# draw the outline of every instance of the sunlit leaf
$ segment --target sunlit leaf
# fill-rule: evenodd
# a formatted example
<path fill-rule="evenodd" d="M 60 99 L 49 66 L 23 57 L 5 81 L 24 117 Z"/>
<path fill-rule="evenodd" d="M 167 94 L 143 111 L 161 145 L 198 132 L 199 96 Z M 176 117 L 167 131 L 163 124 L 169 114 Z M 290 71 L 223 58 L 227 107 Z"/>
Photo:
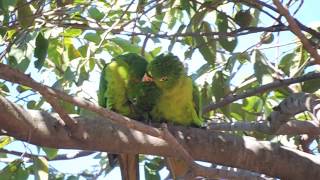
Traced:
<path fill-rule="evenodd" d="M 47 156 L 50 160 L 51 159 L 55 158 L 58 154 L 58 149 L 43 147 L 42 146 L 42 150 L 46 153 L 46 158 Z"/>
<path fill-rule="evenodd" d="M 18 85 L 17 88 L 16 88 L 19 93 L 22 93 L 26 91 L 31 90 L 31 88 L 26 86 L 20 85 Z"/>
<path fill-rule="evenodd" d="M 8 136 L 0 136 L 0 149 L 4 147 L 12 142 L 12 138 Z"/>
<path fill-rule="evenodd" d="M 67 48 L 68 52 L 68 56 L 70 60 L 70 61 L 75 59 L 79 57 L 81 57 L 81 55 L 79 51 L 73 46 L 75 45 L 70 44 L 72 45 L 70 45 L 67 47 L 68 49 Z"/>
<path fill-rule="evenodd" d="M 23 180 L 27 180 L 29 175 L 29 173 L 26 168 L 25 168 L 21 159 L 19 159 L 11 162 L 0 171 L 0 179 L 7 180 L 17 180 L 15 179 Z"/>
<path fill-rule="evenodd" d="M 36 179 L 41 180 L 47 180 L 49 176 L 49 167 L 47 159 L 43 158 L 45 157 L 35 157 L 33 158 L 34 164 L 34 170 Z"/>
<path fill-rule="evenodd" d="M 82 30 L 81 29 L 77 29 L 71 28 L 73 29 L 68 29 L 63 32 L 63 35 L 69 37 L 76 37 L 81 35 L 82 34 Z"/>
<path fill-rule="evenodd" d="M 264 103 L 260 97 L 256 96 L 252 96 L 244 99 L 244 103 L 242 107 L 245 110 L 249 112 L 260 112 L 262 110 L 263 104 Z"/>

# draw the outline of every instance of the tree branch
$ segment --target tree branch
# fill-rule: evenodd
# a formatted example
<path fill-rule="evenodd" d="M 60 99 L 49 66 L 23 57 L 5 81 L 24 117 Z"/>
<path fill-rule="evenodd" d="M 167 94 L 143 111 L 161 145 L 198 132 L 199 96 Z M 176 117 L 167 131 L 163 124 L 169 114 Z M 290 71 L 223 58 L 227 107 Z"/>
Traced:
<path fill-rule="evenodd" d="M 280 14 L 284 16 L 286 19 L 288 23 L 288 25 L 290 29 L 301 41 L 304 47 L 310 54 L 315 60 L 319 65 L 320 63 L 320 56 L 317 51 L 315 47 L 313 47 L 309 41 L 303 33 L 302 33 L 300 28 L 296 22 L 296 20 L 292 17 L 287 9 L 277 0 L 273 0 L 273 2 L 277 8 Z"/>
<path fill-rule="evenodd" d="M 244 122 L 222 123 L 209 123 L 209 129 L 217 131 L 255 131 L 264 133 L 269 134 L 281 134 L 296 135 L 300 134 L 319 135 L 320 133 L 319 125 L 320 113 L 320 99 L 316 96 L 312 94 L 304 93 L 296 93 L 291 95 L 280 103 L 274 110 L 266 120 L 257 122 Z M 295 115 L 304 111 L 308 111 L 313 114 L 314 120 L 310 121 L 303 121 L 291 120 Z"/>
<path fill-rule="evenodd" d="M 298 83 L 318 78 L 320 77 L 320 73 L 310 73 L 303 76 L 282 80 L 277 80 L 271 83 L 263 85 L 257 88 L 253 89 L 251 89 L 243 93 L 239 94 L 231 94 L 227 96 L 222 100 L 218 102 L 212 103 L 203 108 L 203 113 L 205 113 L 216 109 L 224 106 L 240 99 L 242 99 L 253 95 L 262 93 L 279 88 L 287 86 L 291 84 Z"/>
<path fill-rule="evenodd" d="M 170 138 L 165 132 L 139 122 L 106 109 L 99 106 L 95 104 L 85 100 L 81 98 L 75 97 L 70 96 L 62 92 L 36 82 L 31 78 L 15 69 L 10 68 L 9 66 L 4 64 L 0 64 L 0 77 L 6 80 L 24 85 L 32 88 L 40 92 L 55 107 L 57 106 L 56 101 L 56 97 L 66 101 L 97 113 L 102 116 L 109 119 L 115 123 L 124 126 L 129 129 L 137 130 L 155 137 L 157 137 L 167 141 L 168 143 L 172 143 L 176 141 Z M 60 122 L 66 119 L 62 118 L 67 118 L 67 120 L 71 120 L 76 123 L 70 125 L 77 125 L 71 132 L 71 137 L 72 137 L 78 140 L 85 141 L 89 138 L 85 126 L 80 124 L 67 114 L 58 106 L 59 114 L 62 119 L 59 118 L 58 118 L 56 122 Z M 190 162 L 190 159 L 186 150 L 182 148 L 184 146 L 178 146 L 177 150 L 181 153 L 187 162 Z M 210 169 L 203 167 L 199 165 L 196 169 L 201 169 L 201 172 L 208 172 L 205 174 L 213 174 L 207 171 Z M 172 144 L 177 146 L 177 143 Z M 33 131 L 29 131 L 30 134 Z M 70 124 L 66 124 L 67 126 Z M 77 138 L 80 137 L 81 139 Z"/>
<path fill-rule="evenodd" d="M 132 129 L 128 129 L 113 123 L 107 119 L 102 119 L 101 117 L 87 118 L 76 116 L 71 116 L 83 126 L 88 134 L 88 139 L 84 141 L 79 141 L 69 136 L 65 128 L 59 126 L 55 126 L 55 121 L 60 118 L 57 114 L 51 114 L 42 111 L 26 110 L 12 103 L 0 96 L 0 121 L 2 133 L 30 143 L 54 148 L 79 149 L 94 151 L 104 151 L 114 153 L 126 153 L 158 155 L 168 157 L 176 157 L 177 155 L 173 152 L 170 144 L 164 140 Z M 169 130 L 173 135 L 186 149 L 192 156 L 196 160 L 211 162 L 258 172 L 266 174 L 270 176 L 289 179 L 320 179 L 320 158 L 303 152 L 267 142 L 261 142 L 249 137 L 240 137 L 219 133 L 209 132 L 201 129 L 181 127 L 173 127 L 169 126 Z"/>

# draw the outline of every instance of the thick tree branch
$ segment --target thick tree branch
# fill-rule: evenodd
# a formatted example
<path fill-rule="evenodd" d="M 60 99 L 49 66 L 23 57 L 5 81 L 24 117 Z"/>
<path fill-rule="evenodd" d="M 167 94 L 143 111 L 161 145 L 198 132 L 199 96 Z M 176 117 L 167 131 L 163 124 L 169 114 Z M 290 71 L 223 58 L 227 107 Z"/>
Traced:
<path fill-rule="evenodd" d="M 73 116 L 85 129 L 88 134 L 88 138 L 82 142 L 68 136 L 67 130 L 60 126 L 55 126 L 55 123 L 60 117 L 55 114 L 51 114 L 42 111 L 26 110 L 21 107 L 14 104 L 1 97 L 0 100 L 0 122 L 1 132 L 27 142 L 47 147 L 79 149 L 95 151 L 105 151 L 115 153 L 149 154 L 170 157 L 176 157 L 172 150 L 172 147 L 163 139 L 151 136 L 138 131 L 114 124 L 107 120 L 99 117 L 93 118 L 85 118 L 77 116 Z M 260 142 L 248 137 L 240 137 L 218 133 L 209 132 L 201 129 L 178 127 L 169 127 L 170 131 L 175 137 L 188 151 L 194 159 L 246 169 L 266 174 L 270 176 L 289 179 L 320 179 L 320 159 L 309 154 L 303 152 L 267 142 Z"/>
<path fill-rule="evenodd" d="M 210 130 L 217 131 L 254 131 L 268 134 L 279 135 L 298 135 L 303 134 L 316 135 L 320 135 L 320 126 L 317 120 L 308 121 L 290 120 L 279 128 L 277 132 L 273 133 L 270 129 L 270 125 L 268 121 L 250 122 L 244 122 L 222 123 L 210 123 Z"/>
<path fill-rule="evenodd" d="M 291 84 L 298 83 L 318 78 L 320 78 L 320 73 L 310 73 L 303 76 L 282 80 L 277 80 L 268 84 L 266 84 L 254 89 L 251 89 L 243 93 L 239 94 L 231 94 L 227 96 L 222 100 L 218 102 L 212 103 L 203 108 L 203 112 L 205 113 L 216 109 L 224 106 L 240 99 L 242 99 L 253 95 L 262 93 L 279 88 L 287 86 Z"/>
<path fill-rule="evenodd" d="M 255 131 L 264 133 L 269 134 L 279 134 L 296 135 L 300 134 L 319 135 L 320 133 L 319 125 L 320 113 L 320 99 L 316 96 L 312 94 L 304 93 L 296 93 L 291 95 L 280 103 L 274 110 L 266 120 L 257 122 L 245 122 L 223 123 L 209 123 L 209 129 L 217 131 L 217 130 L 224 131 Z M 313 114 L 314 120 L 310 121 L 303 121 L 291 120 L 295 115 L 304 111 L 308 111 Z"/>
<path fill-rule="evenodd" d="M 30 87 L 39 92 L 47 96 L 51 96 L 68 102 L 78 106 L 89 110 L 95 112 L 100 115 L 104 117 L 108 118 L 115 123 L 126 127 L 130 129 L 134 129 L 156 137 L 163 137 L 163 133 L 159 130 L 151 127 L 142 123 L 138 122 L 109 110 L 101 107 L 93 103 L 82 98 L 70 96 L 61 91 L 54 89 L 39 83 L 33 80 L 33 79 L 17 70 L 12 68 L 7 65 L 0 63 L 0 78 L 11 82 L 16 83 Z M 61 119 L 55 119 L 61 122 Z M 80 133 L 85 133 L 85 131 L 81 131 Z"/>
<path fill-rule="evenodd" d="M 75 121 L 71 125 L 74 127 L 71 132 L 72 133 L 70 137 L 83 141 L 89 138 L 85 126 L 80 124 L 67 114 L 56 104 L 56 97 L 61 99 L 79 106 L 97 113 L 106 118 L 108 118 L 114 122 L 126 127 L 129 129 L 134 129 L 150 135 L 156 137 L 163 139 L 170 143 L 175 142 L 175 140 L 170 138 L 165 132 L 126 117 L 92 103 L 81 98 L 73 97 L 66 94 L 62 92 L 36 82 L 33 79 L 17 70 L 11 68 L 7 65 L 3 64 L 0 64 L 0 78 L 13 82 L 28 86 L 40 92 L 45 98 L 51 102 L 54 107 L 59 107 L 59 114 L 62 119 L 58 118 L 56 122 L 61 122 L 66 120 L 70 123 L 69 120 Z M 184 160 L 191 163 L 190 159 L 192 159 L 187 150 L 183 149 L 183 146 L 177 146 L 176 148 L 177 152 L 181 153 L 183 158 L 188 158 Z M 209 175 L 213 173 L 208 170 L 210 169 L 197 165 L 196 168 L 200 173 L 208 172 L 205 174 Z M 66 124 L 68 128 L 69 124 Z M 75 128 L 74 125 L 78 125 Z M 176 143 L 172 145 L 178 145 Z M 204 173 L 200 175 L 205 175 Z M 201 169 L 201 171 L 198 170 Z"/>

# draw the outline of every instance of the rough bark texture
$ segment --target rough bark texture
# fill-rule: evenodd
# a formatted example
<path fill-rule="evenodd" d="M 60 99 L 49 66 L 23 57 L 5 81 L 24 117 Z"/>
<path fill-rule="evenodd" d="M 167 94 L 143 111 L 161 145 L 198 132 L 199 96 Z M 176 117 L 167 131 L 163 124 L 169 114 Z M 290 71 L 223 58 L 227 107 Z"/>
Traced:
<path fill-rule="evenodd" d="M 71 137 L 66 129 L 57 123 L 58 115 L 40 111 L 36 111 L 26 110 L 12 103 L 0 96 L 0 129 L 2 134 L 6 134 L 27 142 L 43 146 L 58 148 L 67 148 L 110 152 L 115 153 L 121 153 L 148 154 L 172 157 L 176 157 L 175 150 L 168 143 L 161 139 L 144 134 L 138 131 L 132 130 L 116 125 L 105 119 L 94 117 L 89 118 L 76 116 L 74 117 L 79 123 L 87 139 L 83 140 L 75 139 Z M 320 159 L 312 155 L 303 152 L 267 142 L 258 141 L 253 138 L 245 137 L 240 137 L 219 133 L 209 132 L 202 129 L 179 127 L 169 127 L 170 131 L 187 149 L 196 160 L 211 162 L 246 169 L 285 179 L 320 179 Z"/>

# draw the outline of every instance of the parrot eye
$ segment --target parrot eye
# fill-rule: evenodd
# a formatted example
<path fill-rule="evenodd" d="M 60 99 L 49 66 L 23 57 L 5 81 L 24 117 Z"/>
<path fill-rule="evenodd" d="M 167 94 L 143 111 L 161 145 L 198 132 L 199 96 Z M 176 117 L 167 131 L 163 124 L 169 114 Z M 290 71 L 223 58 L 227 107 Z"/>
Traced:
<path fill-rule="evenodd" d="M 167 81 L 168 79 L 168 77 L 166 76 L 162 77 L 161 76 L 160 81 Z"/>

